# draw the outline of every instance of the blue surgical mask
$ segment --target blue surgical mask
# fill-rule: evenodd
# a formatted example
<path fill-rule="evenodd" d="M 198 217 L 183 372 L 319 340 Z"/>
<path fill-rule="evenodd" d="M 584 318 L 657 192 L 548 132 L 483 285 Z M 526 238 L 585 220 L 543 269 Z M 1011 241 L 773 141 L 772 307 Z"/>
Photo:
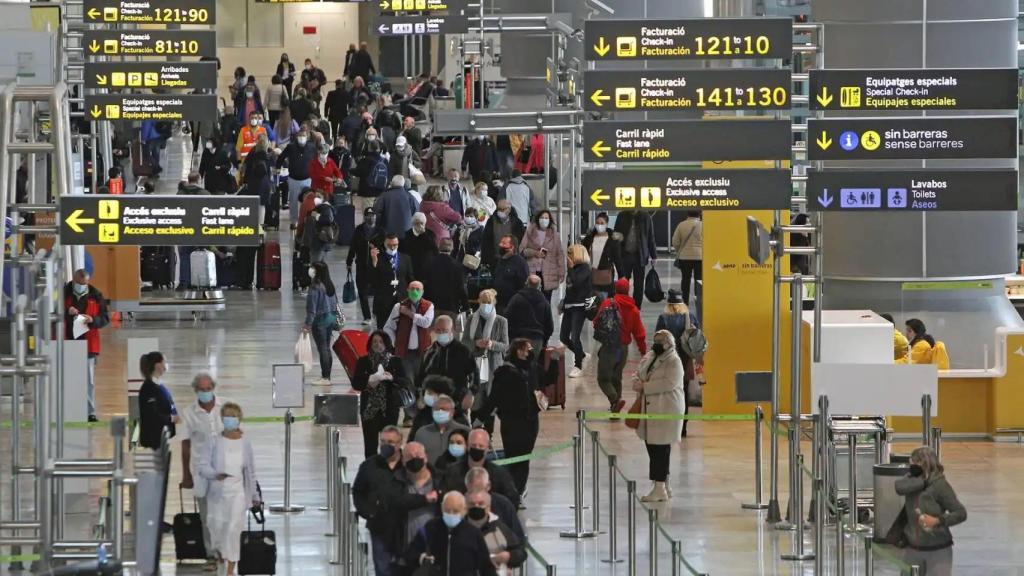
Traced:
<path fill-rule="evenodd" d="M 449 529 L 453 529 L 459 525 L 462 521 L 462 516 L 458 515 L 460 514 L 443 513 L 443 520 L 445 524 Z"/>
<path fill-rule="evenodd" d="M 433 407 L 435 402 L 436 402 L 437 396 L 436 394 L 429 393 L 424 395 L 423 399 L 425 405 L 429 407 Z"/>
<path fill-rule="evenodd" d="M 212 402 L 214 399 L 214 392 L 210 391 L 201 391 L 197 393 L 197 397 L 200 403 L 206 404 Z"/>
<path fill-rule="evenodd" d="M 448 451 L 451 456 L 455 458 L 461 458 L 465 455 L 466 451 L 465 445 L 457 444 L 449 444 Z"/>
<path fill-rule="evenodd" d="M 494 305 L 489 303 L 484 303 L 480 305 L 480 311 L 482 316 L 490 317 L 494 312 Z"/>
<path fill-rule="evenodd" d="M 439 425 L 443 425 L 449 423 L 451 416 L 447 410 L 433 410 L 432 413 L 434 422 Z"/>
<path fill-rule="evenodd" d="M 386 253 L 390 256 L 393 256 L 397 254 L 399 250 L 395 249 L 386 249 Z"/>
<path fill-rule="evenodd" d="M 81 296 L 85 295 L 88 291 L 88 284 L 84 284 L 74 283 L 73 286 L 73 291 L 76 295 Z"/>
<path fill-rule="evenodd" d="M 449 333 L 438 333 L 436 339 L 437 342 L 443 346 L 447 346 L 452 340 L 452 335 Z"/>
<path fill-rule="evenodd" d="M 228 416 L 224 416 L 223 421 L 224 431 L 233 431 L 238 429 L 240 425 L 240 419 L 237 417 Z"/>

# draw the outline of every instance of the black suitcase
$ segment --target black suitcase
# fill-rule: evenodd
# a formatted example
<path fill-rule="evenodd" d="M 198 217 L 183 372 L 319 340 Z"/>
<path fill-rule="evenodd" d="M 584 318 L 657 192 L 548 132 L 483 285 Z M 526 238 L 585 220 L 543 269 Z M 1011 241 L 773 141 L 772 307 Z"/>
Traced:
<path fill-rule="evenodd" d="M 173 283 L 175 260 L 175 253 L 173 248 L 167 247 L 143 247 L 140 252 L 140 274 L 142 281 L 152 283 L 154 289 L 167 288 L 173 288 Z"/>
<path fill-rule="evenodd" d="M 276 560 L 277 556 L 275 531 L 265 530 L 265 519 L 260 507 L 258 514 L 255 510 L 251 510 L 251 516 L 256 516 L 260 530 L 251 530 L 251 522 L 246 531 L 241 532 L 239 561 L 237 565 L 238 576 L 253 575 L 274 575 L 276 571 Z"/>
<path fill-rule="evenodd" d="M 349 246 L 351 245 L 355 227 L 355 207 L 351 203 L 334 207 L 335 215 L 335 222 L 338 229 L 338 233 L 335 240 L 335 244 L 339 246 Z"/>
<path fill-rule="evenodd" d="M 204 543 L 203 530 L 203 520 L 194 499 L 194 513 L 184 513 L 184 501 L 181 497 L 182 511 L 173 517 L 173 532 L 176 558 L 178 562 L 193 560 L 207 560 L 207 553 Z M 179 487 L 179 498 L 183 493 Z"/>
<path fill-rule="evenodd" d="M 310 279 L 308 274 L 309 262 L 308 256 L 303 248 L 299 247 L 293 247 L 292 251 L 293 255 L 292 270 L 292 286 L 293 290 L 306 289 L 310 286 Z"/>

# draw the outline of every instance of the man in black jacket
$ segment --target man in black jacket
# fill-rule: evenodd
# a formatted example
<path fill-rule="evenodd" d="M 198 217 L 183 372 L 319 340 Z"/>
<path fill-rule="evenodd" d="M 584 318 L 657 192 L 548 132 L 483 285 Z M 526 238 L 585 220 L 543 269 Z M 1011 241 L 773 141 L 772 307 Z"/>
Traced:
<path fill-rule="evenodd" d="M 277 162 L 277 168 L 288 167 L 288 175 L 287 180 L 289 213 L 291 221 L 290 228 L 293 230 L 297 228 L 300 209 L 299 195 L 304 188 L 310 187 L 312 183 L 309 171 L 309 166 L 312 160 L 317 157 L 316 145 L 310 141 L 308 132 L 302 130 L 289 143 L 278 157 Z"/>
<path fill-rule="evenodd" d="M 483 264 L 493 268 L 497 260 L 503 256 L 500 245 L 503 237 L 509 235 L 515 238 L 513 246 L 519 246 L 526 230 L 526 226 L 512 209 L 508 199 L 501 199 L 496 202 L 496 211 L 493 218 L 488 219 L 483 231 L 481 246 L 481 260 Z M 522 282 L 516 285 L 516 289 L 522 286 Z"/>
<path fill-rule="evenodd" d="M 376 74 L 376 70 L 373 64 L 372 58 L 368 51 L 368 46 L 366 42 L 362 42 L 357 52 L 353 56 L 348 71 L 349 77 L 354 80 L 357 77 L 361 77 L 365 80 L 369 80 L 372 75 Z"/>
<path fill-rule="evenodd" d="M 633 283 L 633 298 L 638 308 L 641 308 L 644 297 L 644 288 L 646 267 L 654 262 L 657 256 L 652 219 L 647 212 L 639 211 L 624 211 L 619 214 L 615 226 L 615 232 L 621 234 L 623 238 L 621 255 L 624 269 L 619 271 L 620 275 L 631 279 Z"/>
<path fill-rule="evenodd" d="M 492 511 L 508 525 L 521 541 L 526 541 L 525 531 L 518 516 L 516 506 L 505 496 L 492 490 L 490 476 L 486 468 L 478 467 L 469 469 L 464 479 L 467 493 L 481 491 L 488 492 L 491 496 L 491 505 Z"/>
<path fill-rule="evenodd" d="M 431 520 L 419 534 L 411 546 L 406 556 L 408 565 L 412 567 L 431 565 L 435 567 L 431 574 L 437 573 L 446 576 L 498 576 L 481 531 L 464 519 L 467 511 L 466 499 L 461 493 L 453 491 L 445 494 L 442 505 L 443 517 Z"/>
<path fill-rule="evenodd" d="M 451 379 L 453 387 L 451 396 L 464 412 L 472 407 L 474 397 L 479 385 L 479 372 L 474 358 L 469 349 L 454 337 L 454 325 L 450 316 L 441 316 L 436 318 L 434 326 L 434 342 L 423 355 L 415 383 L 419 389 L 427 376 L 433 375 L 446 376 Z"/>
<path fill-rule="evenodd" d="M 507 317 L 505 310 L 511 299 L 524 285 L 529 274 L 529 270 L 526 260 L 514 249 L 518 244 L 512 235 L 507 235 L 501 238 L 499 246 L 501 253 L 501 257 L 493 267 L 493 287 L 497 293 L 497 313 Z"/>
<path fill-rule="evenodd" d="M 343 74 L 351 80 L 354 80 L 354 76 L 351 72 L 351 67 L 354 57 L 357 52 L 356 44 L 352 43 L 351 42 L 345 55 Z"/>
<path fill-rule="evenodd" d="M 467 487 L 465 481 L 467 475 L 472 468 L 484 468 L 488 473 L 493 492 L 505 496 L 514 506 L 519 507 L 522 497 L 516 489 L 512 477 L 505 467 L 494 464 L 487 460 L 486 456 L 490 446 L 490 437 L 486 430 L 479 428 L 471 430 L 468 441 L 467 454 L 461 459 L 449 465 L 445 472 L 443 487 L 445 491 L 454 490 L 465 493 Z"/>
<path fill-rule="evenodd" d="M 519 338 L 529 339 L 533 344 L 534 350 L 542 350 L 552 335 L 554 328 L 550 304 L 541 290 L 542 282 L 538 275 L 530 275 L 527 280 L 526 286 L 518 291 L 509 302 L 503 315 L 508 319 L 509 342 Z"/>
<path fill-rule="evenodd" d="M 349 95 L 345 88 L 342 80 L 339 79 L 335 81 L 335 89 L 328 92 L 325 100 L 324 111 L 324 117 L 330 122 L 332 137 L 336 139 L 339 136 L 341 124 L 347 115 L 350 106 Z"/>
<path fill-rule="evenodd" d="M 433 256 L 422 277 L 425 288 L 425 297 L 435 304 L 435 318 L 441 315 L 447 315 L 453 318 L 461 311 L 468 308 L 468 296 L 466 287 L 465 268 L 452 257 L 453 243 L 449 237 L 441 240 L 440 253 Z"/>
<path fill-rule="evenodd" d="M 399 241 L 397 236 L 389 233 L 384 240 L 384 252 L 375 246 L 370 247 L 370 263 L 374 271 L 371 280 L 374 296 L 373 310 L 376 318 L 378 329 L 382 330 L 387 321 L 395 303 L 405 298 L 407 292 L 408 284 L 414 280 L 412 264 L 409 256 L 399 252 Z"/>
<path fill-rule="evenodd" d="M 408 254 L 412 262 L 414 275 L 418 279 L 424 282 L 430 264 L 438 250 L 436 237 L 433 231 L 426 228 L 426 216 L 421 212 L 415 212 L 412 216 L 410 229 L 406 232 L 400 243 L 400 249 L 403 253 Z"/>
<path fill-rule="evenodd" d="M 347 273 L 351 274 L 354 261 L 356 274 L 355 281 L 364 325 L 371 324 L 370 292 L 372 288 L 373 271 L 370 254 L 371 247 L 375 247 L 379 250 L 383 247 L 384 233 L 382 229 L 376 226 L 376 216 L 371 207 L 364 210 L 363 222 L 354 229 L 352 241 L 346 260 Z"/>

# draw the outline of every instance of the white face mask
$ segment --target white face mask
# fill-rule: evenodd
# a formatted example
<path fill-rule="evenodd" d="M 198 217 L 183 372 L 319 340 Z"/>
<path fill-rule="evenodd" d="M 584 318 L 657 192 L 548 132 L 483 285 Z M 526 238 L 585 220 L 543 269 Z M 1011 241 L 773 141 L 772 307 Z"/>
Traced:
<path fill-rule="evenodd" d="M 308 141 L 308 137 L 298 137 L 297 139 L 297 143 L 301 146 L 305 146 L 306 145 Z"/>
<path fill-rule="evenodd" d="M 323 199 L 321 198 L 315 198 L 314 200 L 314 204 L 315 206 L 319 206 L 323 204 Z"/>
<path fill-rule="evenodd" d="M 253 98 L 254 96 L 254 92 L 250 91 L 246 91 L 245 94 L 247 98 Z"/>
<path fill-rule="evenodd" d="M 259 123 L 257 119 L 252 119 L 250 120 L 250 124 L 253 128 L 254 127 L 258 126 Z"/>
<path fill-rule="evenodd" d="M 216 148 L 212 142 L 207 142 L 205 146 L 207 150 L 212 151 Z"/>
<path fill-rule="evenodd" d="M 597 224 L 595 227 L 596 232 L 599 234 L 603 234 L 605 233 L 607 229 L 607 225 L 603 224 Z"/>
<path fill-rule="evenodd" d="M 311 279 L 314 279 L 316 276 L 315 268 L 310 267 L 308 270 L 308 274 Z"/>
<path fill-rule="evenodd" d="M 540 228 L 540 229 L 545 230 L 549 227 L 551 221 L 547 218 L 541 218 L 538 220 L 538 224 Z"/>
<path fill-rule="evenodd" d="M 475 218 L 476 217 L 469 216 L 465 217 L 465 225 L 472 227 L 474 227 L 478 224 Z"/>
<path fill-rule="evenodd" d="M 367 136 L 367 140 L 371 142 L 376 141 L 377 137 L 375 134 L 368 134 Z"/>
<path fill-rule="evenodd" d="M 393 249 L 388 248 L 387 250 L 386 248 L 386 252 L 389 256 L 393 256 L 397 254 L 398 253 L 398 249 L 397 248 Z"/>
<path fill-rule="evenodd" d="M 328 157 L 326 154 L 322 154 L 319 156 L 319 160 L 321 164 L 326 164 Z"/>

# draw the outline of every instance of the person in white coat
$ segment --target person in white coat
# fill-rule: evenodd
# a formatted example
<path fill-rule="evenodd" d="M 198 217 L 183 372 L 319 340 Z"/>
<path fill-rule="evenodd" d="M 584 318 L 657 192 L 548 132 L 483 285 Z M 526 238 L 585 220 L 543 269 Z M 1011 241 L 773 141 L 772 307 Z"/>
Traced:
<path fill-rule="evenodd" d="M 676 351 L 672 334 L 665 329 L 655 333 L 652 348 L 642 359 L 635 374 L 633 389 L 642 394 L 643 414 L 683 414 L 685 407 L 684 366 Z M 683 420 L 641 420 L 637 429 L 638 436 L 645 442 L 649 458 L 649 477 L 654 484 L 649 494 L 641 499 L 645 502 L 659 502 L 668 500 L 670 496 L 666 486 L 670 465 L 671 446 L 680 438 Z"/>
<path fill-rule="evenodd" d="M 197 401 L 185 406 L 180 416 L 180 424 L 177 435 L 181 438 L 182 475 L 181 488 L 193 489 L 199 513 L 203 519 L 204 546 L 207 551 L 209 565 L 215 564 L 215 559 L 212 554 L 213 546 L 209 523 L 205 521 L 209 509 L 207 496 L 208 483 L 199 473 L 201 463 L 209 445 L 223 432 L 221 413 L 225 400 L 215 394 L 216 382 L 212 375 L 206 372 L 200 372 L 192 379 L 192 387 L 196 394 Z"/>
<path fill-rule="evenodd" d="M 226 576 L 233 576 L 240 556 L 240 538 L 245 525 L 246 516 L 250 507 L 262 505 L 255 471 L 252 445 L 244 436 L 240 426 L 243 414 L 239 405 L 228 401 L 221 409 L 223 431 L 214 441 L 209 442 L 199 470 L 200 474 L 208 483 L 207 493 L 208 513 L 204 521 L 208 523 L 219 562 L 226 562 Z"/>

